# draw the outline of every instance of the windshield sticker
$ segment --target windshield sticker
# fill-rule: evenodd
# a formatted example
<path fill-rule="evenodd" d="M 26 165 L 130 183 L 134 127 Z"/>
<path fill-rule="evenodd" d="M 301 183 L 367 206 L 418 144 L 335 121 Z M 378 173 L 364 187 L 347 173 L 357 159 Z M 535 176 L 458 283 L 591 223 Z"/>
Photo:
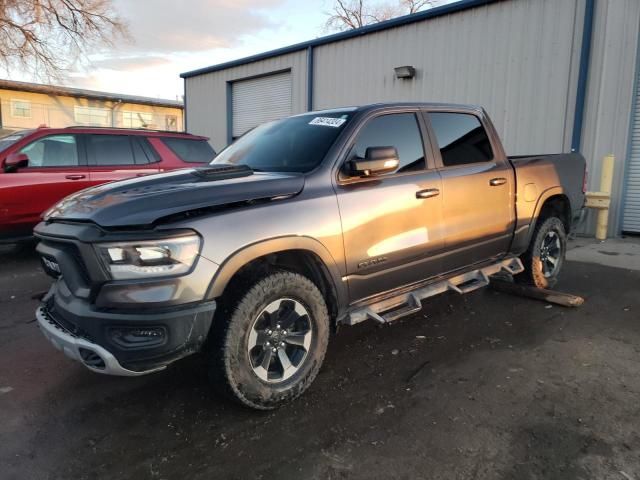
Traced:
<path fill-rule="evenodd" d="M 317 117 L 310 121 L 308 125 L 317 125 L 338 128 L 343 125 L 347 120 L 342 118 L 322 117 Z"/>

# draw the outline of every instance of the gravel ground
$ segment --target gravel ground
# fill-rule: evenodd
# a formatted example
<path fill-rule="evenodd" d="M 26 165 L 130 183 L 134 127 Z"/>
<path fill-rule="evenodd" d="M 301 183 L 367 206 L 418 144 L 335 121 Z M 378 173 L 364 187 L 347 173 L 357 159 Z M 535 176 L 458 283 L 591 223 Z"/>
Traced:
<path fill-rule="evenodd" d="M 314 384 L 301 399 L 275 412 L 264 413 L 247 410 L 218 399 L 207 384 L 202 357 L 193 356 L 160 373 L 142 378 L 114 378 L 95 375 L 51 348 L 32 322 L 37 301 L 31 298 L 50 284 L 39 268 L 35 255 L 28 250 L 0 252 L 0 479 L 283 479 L 586 479 L 640 480 L 640 271 L 568 261 L 558 289 L 585 296 L 586 304 L 574 311 L 484 289 L 463 297 L 451 293 L 426 302 L 421 313 L 382 328 L 370 323 L 342 329 L 331 341 L 324 367 Z"/>

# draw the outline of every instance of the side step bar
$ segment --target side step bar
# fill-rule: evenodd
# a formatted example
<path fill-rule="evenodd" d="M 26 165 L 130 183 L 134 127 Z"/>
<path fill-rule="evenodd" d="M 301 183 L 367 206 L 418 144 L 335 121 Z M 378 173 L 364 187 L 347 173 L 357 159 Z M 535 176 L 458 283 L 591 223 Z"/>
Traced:
<path fill-rule="evenodd" d="M 347 325 L 353 325 L 369 319 L 382 323 L 388 323 L 421 310 L 421 300 L 449 291 L 453 291 L 460 294 L 465 294 L 488 285 L 490 276 L 500 272 L 504 272 L 513 275 L 523 272 L 524 268 L 519 258 L 506 258 L 494 264 L 475 270 L 404 293 L 391 297 L 369 305 L 353 309 L 346 317 L 343 323 Z"/>

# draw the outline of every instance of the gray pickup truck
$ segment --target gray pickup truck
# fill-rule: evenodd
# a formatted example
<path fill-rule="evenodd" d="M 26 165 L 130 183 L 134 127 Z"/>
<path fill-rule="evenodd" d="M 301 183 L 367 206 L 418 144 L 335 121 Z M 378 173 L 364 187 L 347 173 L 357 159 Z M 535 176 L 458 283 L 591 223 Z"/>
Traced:
<path fill-rule="evenodd" d="M 421 309 L 421 300 L 448 290 L 463 294 L 486 285 L 491 275 L 502 273 L 541 287 L 553 283 L 562 267 L 567 235 L 580 217 L 584 201 L 585 160 L 579 153 L 507 158 L 490 119 L 481 108 L 471 106 L 397 103 L 337 109 L 303 114 L 258 126 L 221 152 L 209 166 L 105 184 L 71 195 L 49 210 L 35 230 L 43 267 L 56 280 L 37 311 L 38 326 L 54 345 L 95 372 L 131 376 L 155 372 L 194 352 L 205 351 L 214 386 L 245 405 L 258 409 L 274 408 L 302 393 L 310 385 L 323 363 L 331 330 L 370 319 L 384 324 Z"/>

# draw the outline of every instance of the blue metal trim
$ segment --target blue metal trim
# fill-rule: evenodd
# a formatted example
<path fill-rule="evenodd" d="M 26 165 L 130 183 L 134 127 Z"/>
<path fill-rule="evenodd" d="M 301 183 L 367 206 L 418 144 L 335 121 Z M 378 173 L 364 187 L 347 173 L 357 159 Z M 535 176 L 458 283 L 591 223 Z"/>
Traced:
<path fill-rule="evenodd" d="M 640 92 L 640 32 L 639 32 L 637 41 L 636 60 L 633 85 L 630 118 L 629 123 L 627 147 L 625 154 L 625 164 L 623 170 L 622 181 L 622 185 L 617 223 L 617 234 L 622 234 L 624 225 L 624 209 L 628 184 L 627 180 L 630 168 L 630 157 L 632 152 L 633 134 L 635 123 L 635 113 L 637 106 L 638 95 Z"/>
<path fill-rule="evenodd" d="M 226 87 L 226 114 L 227 136 L 227 145 L 230 145 L 233 141 L 233 116 L 232 97 L 232 82 L 227 82 Z"/>
<path fill-rule="evenodd" d="M 582 131 L 584 116 L 584 110 L 586 101 L 587 85 L 590 63 L 590 56 L 592 40 L 593 24 L 595 9 L 595 0 L 586 0 L 581 52 L 576 97 L 576 104 L 574 112 L 574 118 L 571 147 L 571 151 L 579 151 L 581 146 Z"/>
<path fill-rule="evenodd" d="M 355 29 L 342 32 L 300 43 L 232 61 L 183 73 L 179 77 L 187 78 L 206 73 L 210 73 L 245 64 L 303 50 L 309 47 L 314 47 L 364 35 L 429 19 L 466 10 L 476 7 L 490 4 L 501 0 L 460 0 L 456 2 L 413 14 L 400 17 Z"/>
<path fill-rule="evenodd" d="M 183 132 L 187 132 L 187 78 L 183 79 Z"/>
<path fill-rule="evenodd" d="M 307 48 L 307 111 L 313 111 L 314 70 L 314 55 L 313 46 L 309 45 Z"/>

